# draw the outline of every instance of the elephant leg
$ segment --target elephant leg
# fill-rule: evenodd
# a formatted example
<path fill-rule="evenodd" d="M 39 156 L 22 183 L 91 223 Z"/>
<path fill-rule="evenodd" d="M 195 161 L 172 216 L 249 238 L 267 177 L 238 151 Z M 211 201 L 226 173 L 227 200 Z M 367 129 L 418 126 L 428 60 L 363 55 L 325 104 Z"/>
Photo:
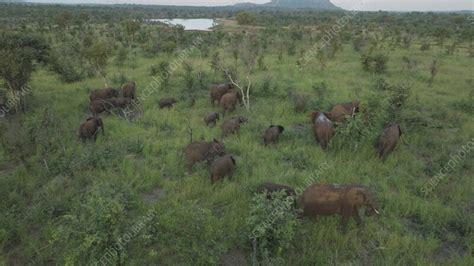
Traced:
<path fill-rule="evenodd" d="M 356 207 L 353 208 L 352 216 L 356 221 L 359 226 L 363 225 L 361 224 L 363 223 L 358 211 L 358 208 Z"/>
<path fill-rule="evenodd" d="M 349 218 L 348 216 L 342 215 L 341 224 L 341 229 L 343 233 L 346 233 L 347 231 L 347 226 Z"/>
<path fill-rule="evenodd" d="M 347 231 L 347 225 L 350 217 L 351 217 L 353 210 L 352 206 L 349 206 L 345 205 L 347 206 L 342 206 L 342 210 L 341 214 L 342 216 L 341 225 L 341 229 L 345 234 Z"/>

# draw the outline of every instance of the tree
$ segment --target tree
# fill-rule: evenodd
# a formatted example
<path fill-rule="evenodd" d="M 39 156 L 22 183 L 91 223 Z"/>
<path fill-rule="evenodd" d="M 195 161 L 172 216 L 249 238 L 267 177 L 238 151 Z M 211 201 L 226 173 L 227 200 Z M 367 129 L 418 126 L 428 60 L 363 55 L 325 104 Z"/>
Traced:
<path fill-rule="evenodd" d="M 4 79 L 5 85 L 11 92 L 11 93 L 16 100 L 15 108 L 18 113 L 18 106 L 22 106 L 22 111 L 26 110 L 25 92 L 32 73 L 35 69 L 36 63 L 42 63 L 46 62 L 49 52 L 49 48 L 44 40 L 38 36 L 24 33 L 8 32 L 4 32 L 0 34 L 0 77 Z"/>
<path fill-rule="evenodd" d="M 129 43 L 130 49 L 131 47 L 131 46 L 134 42 L 136 33 L 140 30 L 141 26 L 141 22 L 137 20 L 134 20 L 130 19 L 123 22 L 122 25 L 126 33 L 129 37 L 130 38 Z"/>
<path fill-rule="evenodd" d="M 108 46 L 106 42 L 102 41 L 98 41 L 90 46 L 85 48 L 83 52 L 83 55 L 94 68 L 99 75 L 103 78 L 106 87 L 108 87 L 106 68 L 108 59 L 110 55 Z"/>
<path fill-rule="evenodd" d="M 246 12 L 239 12 L 236 16 L 237 23 L 240 25 L 255 25 L 256 19 L 254 15 L 250 13 Z"/>
<path fill-rule="evenodd" d="M 230 69 L 223 66 L 220 62 L 220 60 L 216 60 L 219 62 L 219 67 L 224 74 L 231 83 L 240 90 L 242 101 L 247 111 L 251 110 L 250 109 L 250 93 L 252 82 L 250 76 L 254 69 L 259 52 L 258 47 L 258 42 L 257 38 L 255 34 L 249 31 L 246 35 L 240 48 L 242 49 L 240 52 L 242 59 L 241 61 L 244 63 L 246 82 L 237 78 L 237 69 L 235 72 Z"/>

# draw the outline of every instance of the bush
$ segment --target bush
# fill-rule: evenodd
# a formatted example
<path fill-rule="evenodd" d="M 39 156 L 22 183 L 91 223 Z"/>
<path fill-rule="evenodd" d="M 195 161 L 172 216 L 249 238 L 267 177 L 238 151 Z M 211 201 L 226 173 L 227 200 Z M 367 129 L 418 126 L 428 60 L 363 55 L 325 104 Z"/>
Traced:
<path fill-rule="evenodd" d="M 194 205 L 191 202 L 186 204 L 176 204 L 172 206 L 166 206 L 157 211 L 157 215 L 146 234 L 144 234 L 142 246 L 145 245 L 157 247 L 158 257 L 157 264 L 170 265 L 184 264 L 199 265 L 216 265 L 221 254 L 226 250 L 225 246 L 220 245 L 224 240 L 225 235 L 223 226 L 219 223 L 219 219 L 213 215 L 211 211 Z"/>
<path fill-rule="evenodd" d="M 308 94 L 290 91 L 288 95 L 293 104 L 295 112 L 305 112 L 307 109 L 308 103 L 310 98 Z"/>
<path fill-rule="evenodd" d="M 420 49 L 421 51 L 425 51 L 430 50 L 430 42 L 426 40 L 422 41 L 422 43 Z"/>
<path fill-rule="evenodd" d="M 88 192 L 84 194 L 80 202 L 67 214 L 60 217 L 57 224 L 50 233 L 50 237 L 49 242 L 59 249 L 57 252 L 63 257 L 60 258 L 61 264 L 98 264 L 104 256 L 111 250 L 115 250 L 114 255 L 111 259 L 112 264 L 122 264 L 127 256 L 127 248 L 114 248 L 123 238 L 124 234 L 129 233 L 131 227 L 135 221 L 135 216 L 130 213 L 138 207 L 136 195 L 131 194 L 131 190 L 120 182 L 110 182 L 96 185 Z M 128 241 L 126 241 L 121 244 L 126 245 Z"/>
<path fill-rule="evenodd" d="M 264 265 L 271 265 L 275 257 L 282 260 L 286 250 L 290 248 L 291 243 L 294 238 L 297 227 L 300 223 L 297 219 L 297 212 L 294 208 L 295 197 L 287 197 L 284 191 L 275 192 L 272 200 L 268 200 L 265 194 L 257 194 L 253 197 L 251 211 L 246 221 L 246 225 L 248 229 L 248 236 L 251 241 L 253 252 L 252 256 L 253 260 L 253 265 L 259 265 L 258 260 Z"/>
<path fill-rule="evenodd" d="M 371 72 L 375 74 L 381 74 L 385 73 L 387 68 L 387 64 L 389 59 L 388 57 L 380 53 L 375 55 L 369 54 L 364 54 L 362 57 L 362 64 L 364 71 Z"/>

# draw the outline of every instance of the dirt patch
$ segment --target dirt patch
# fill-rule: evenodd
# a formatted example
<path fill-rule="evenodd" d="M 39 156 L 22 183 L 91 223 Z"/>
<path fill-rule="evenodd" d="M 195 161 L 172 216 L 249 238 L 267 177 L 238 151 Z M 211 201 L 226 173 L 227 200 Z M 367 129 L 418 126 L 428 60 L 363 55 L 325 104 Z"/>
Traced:
<path fill-rule="evenodd" d="M 423 229 L 423 225 L 419 220 L 417 217 L 405 217 L 404 220 L 405 227 L 407 232 L 414 234 L 418 234 L 423 235 L 424 230 Z"/>
<path fill-rule="evenodd" d="M 240 250 L 232 250 L 221 256 L 220 263 L 220 265 L 225 266 L 242 266 L 249 265 L 251 264 L 247 262 L 246 256 L 244 252 Z"/>
<path fill-rule="evenodd" d="M 299 133 L 303 133 L 307 131 L 307 126 L 303 124 L 294 124 L 290 126 L 292 127 L 291 128 L 295 131 Z"/>
<path fill-rule="evenodd" d="M 156 188 L 151 192 L 146 194 L 142 194 L 141 197 L 144 202 L 148 204 L 153 204 L 165 196 L 166 196 L 166 192 L 161 188 Z"/>
<path fill-rule="evenodd" d="M 447 241 L 447 242 L 440 243 L 442 244 L 433 252 L 433 255 L 436 259 L 440 261 L 448 259 L 454 256 L 459 256 L 461 257 L 465 255 L 466 249 L 463 244 L 460 243 L 456 241 Z"/>

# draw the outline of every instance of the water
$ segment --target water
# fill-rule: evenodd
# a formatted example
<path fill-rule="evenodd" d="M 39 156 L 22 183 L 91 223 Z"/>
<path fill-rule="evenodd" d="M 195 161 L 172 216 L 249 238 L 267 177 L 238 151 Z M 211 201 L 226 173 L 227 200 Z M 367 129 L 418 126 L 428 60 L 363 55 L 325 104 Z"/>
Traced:
<path fill-rule="evenodd" d="M 154 22 L 161 22 L 172 25 L 181 25 L 183 26 L 185 30 L 211 31 L 209 30 L 212 30 L 210 28 L 216 25 L 216 24 L 213 19 L 161 19 L 149 19 L 149 21 Z"/>

